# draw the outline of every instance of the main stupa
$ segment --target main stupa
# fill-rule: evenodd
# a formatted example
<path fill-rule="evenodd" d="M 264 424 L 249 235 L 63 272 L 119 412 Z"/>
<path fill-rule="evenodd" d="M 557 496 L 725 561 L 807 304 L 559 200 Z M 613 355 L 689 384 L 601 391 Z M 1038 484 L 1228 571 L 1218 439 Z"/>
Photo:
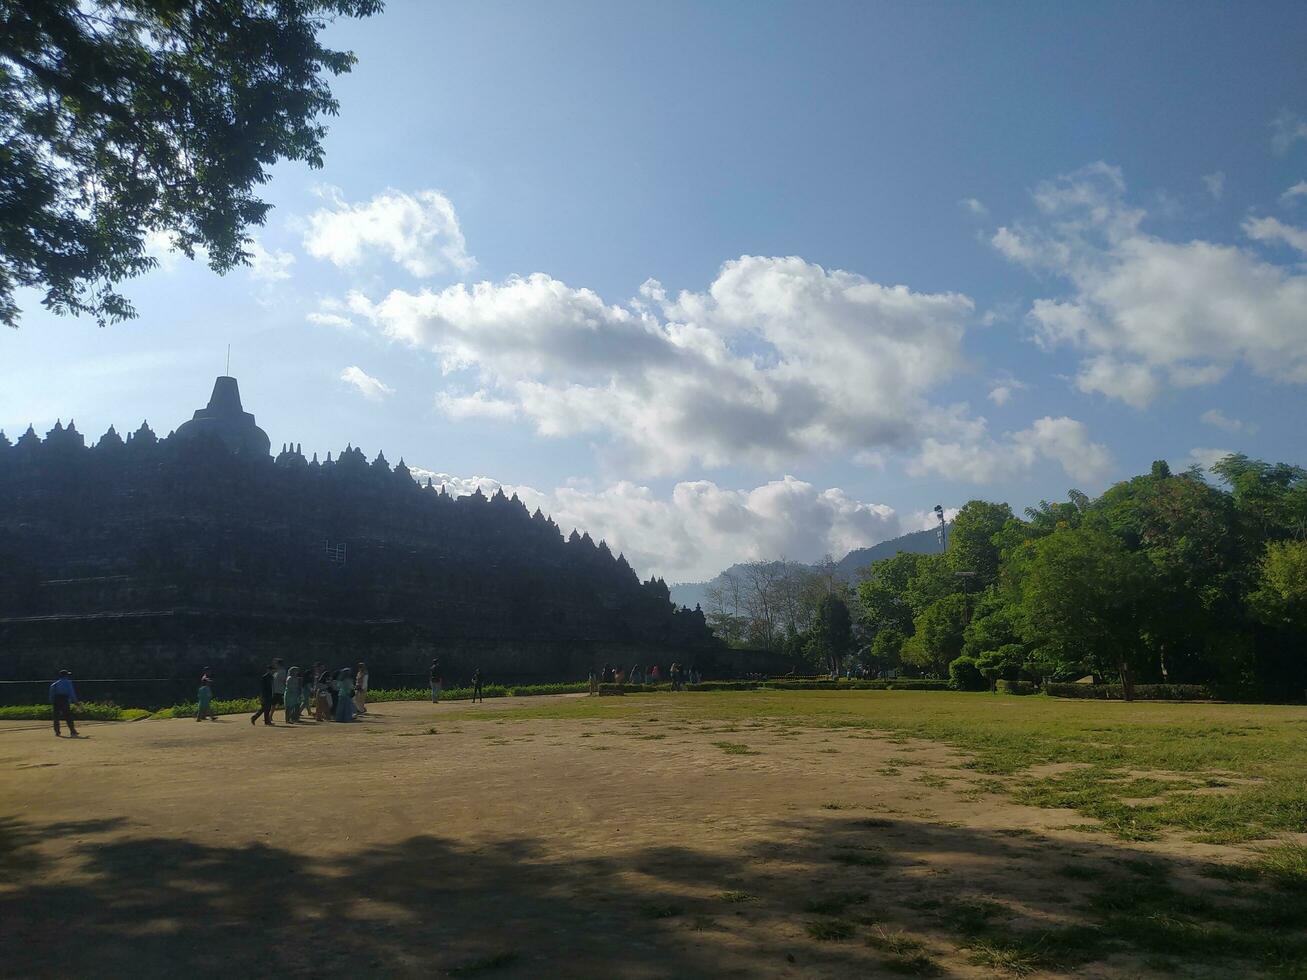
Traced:
<path fill-rule="evenodd" d="M 234 452 L 270 455 L 270 440 L 266 433 L 256 425 L 254 414 L 243 411 L 237 380 L 229 376 L 219 376 L 216 380 L 208 405 L 195 411 L 192 419 L 182 424 L 174 434 L 181 439 L 191 439 L 206 433 L 216 435 Z"/>

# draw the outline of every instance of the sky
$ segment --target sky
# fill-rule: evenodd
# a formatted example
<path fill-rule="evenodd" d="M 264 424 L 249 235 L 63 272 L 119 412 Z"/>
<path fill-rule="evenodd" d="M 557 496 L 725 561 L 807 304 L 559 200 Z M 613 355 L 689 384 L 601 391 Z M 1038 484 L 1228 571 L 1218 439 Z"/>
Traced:
<path fill-rule="evenodd" d="M 1077 488 L 1093 495 L 1159 460 L 1205 466 L 1229 450 L 1307 465 L 1307 6 L 1297 3 L 896 4 L 390 2 L 381 16 L 332 25 L 328 41 L 358 54 L 358 66 L 332 85 L 342 105 L 325 142 L 325 167 L 278 164 L 264 194 L 276 207 L 255 236 L 250 267 L 219 276 L 153 242 L 160 267 L 125 286 L 140 318 L 108 327 L 47 314 L 25 293 L 21 329 L 0 331 L 0 426 L 10 437 L 72 418 L 90 440 L 148 422 L 162 436 L 203 405 L 228 353 L 246 405 L 278 448 L 289 441 L 323 457 L 349 443 L 407 464 L 460 492 L 501 485 L 625 554 L 639 573 L 678 582 L 707 578 L 735 561 L 784 557 L 809 562 L 927 526 L 930 508 L 984 497 L 1021 508 Z"/>

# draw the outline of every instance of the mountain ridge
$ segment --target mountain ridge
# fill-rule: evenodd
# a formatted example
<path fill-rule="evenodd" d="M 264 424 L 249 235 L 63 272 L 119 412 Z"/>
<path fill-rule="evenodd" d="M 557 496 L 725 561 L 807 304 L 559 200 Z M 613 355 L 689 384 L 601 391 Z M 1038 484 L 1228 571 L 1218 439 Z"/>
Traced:
<path fill-rule="evenodd" d="M 902 551 L 918 553 L 932 553 L 941 550 L 936 529 L 929 528 L 898 536 L 867 547 L 852 550 L 836 563 L 836 572 L 839 577 L 850 584 L 857 584 L 859 571 L 875 561 L 892 556 Z M 692 608 L 706 603 L 707 590 L 726 575 L 742 567 L 742 563 L 735 563 L 711 579 L 700 582 L 673 583 L 669 588 L 671 598 L 674 603 Z M 819 568 L 818 563 L 787 562 L 787 564 L 809 569 Z"/>

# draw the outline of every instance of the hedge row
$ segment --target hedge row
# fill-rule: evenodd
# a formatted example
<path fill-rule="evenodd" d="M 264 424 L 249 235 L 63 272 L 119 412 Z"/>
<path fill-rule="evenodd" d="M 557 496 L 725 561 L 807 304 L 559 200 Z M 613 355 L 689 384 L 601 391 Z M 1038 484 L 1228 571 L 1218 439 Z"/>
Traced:
<path fill-rule="evenodd" d="M 150 716 L 150 712 L 143 709 L 122 708 L 117 705 L 81 702 L 73 707 L 73 721 L 88 720 L 112 720 L 133 721 Z M 52 720 L 52 708 L 50 704 L 36 705 L 0 707 L 0 720 Z"/>
<path fill-rule="evenodd" d="M 1167 700 L 1190 701 L 1211 699 L 1212 695 L 1207 686 L 1192 684 L 1136 684 L 1134 690 L 1134 697 L 1139 700 Z M 1044 692 L 1050 696 L 1068 698 L 1114 700 L 1123 700 L 1123 687 L 1119 684 L 1099 684 L 1051 683 L 1044 684 Z"/>
<path fill-rule="evenodd" d="M 1015 695 L 1031 695 L 1039 693 L 1039 685 L 1033 682 L 1021 680 L 1016 681 L 998 680 L 996 684 L 996 691 L 999 693 Z"/>

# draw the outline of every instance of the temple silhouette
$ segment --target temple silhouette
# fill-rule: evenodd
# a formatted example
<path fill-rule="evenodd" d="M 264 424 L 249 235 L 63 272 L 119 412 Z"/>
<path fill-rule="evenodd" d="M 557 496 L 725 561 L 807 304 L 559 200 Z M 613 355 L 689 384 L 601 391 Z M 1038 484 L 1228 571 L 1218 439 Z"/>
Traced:
<path fill-rule="evenodd" d="M 40 678 L 65 665 L 85 677 L 193 678 L 204 665 L 228 677 L 251 677 L 274 655 L 293 663 L 347 664 L 366 659 L 381 682 L 419 677 L 435 655 L 454 679 L 480 665 L 492 680 L 580 678 L 593 663 L 705 662 L 721 649 L 699 610 L 676 608 L 662 579 L 640 579 L 624 557 L 576 529 L 566 535 L 550 517 L 501 492 L 453 497 L 442 487 L 418 485 L 402 459 L 392 467 L 381 452 L 370 461 L 353 445 L 322 461 L 289 443 L 271 457 L 269 438 L 243 407 L 236 378 L 218 377 L 207 405 L 162 440 L 144 423 L 124 439 L 112 427 L 90 448 L 73 423 L 55 425 L 42 440 L 30 426 L 14 443 L 0 432 L 0 678 Z"/>

